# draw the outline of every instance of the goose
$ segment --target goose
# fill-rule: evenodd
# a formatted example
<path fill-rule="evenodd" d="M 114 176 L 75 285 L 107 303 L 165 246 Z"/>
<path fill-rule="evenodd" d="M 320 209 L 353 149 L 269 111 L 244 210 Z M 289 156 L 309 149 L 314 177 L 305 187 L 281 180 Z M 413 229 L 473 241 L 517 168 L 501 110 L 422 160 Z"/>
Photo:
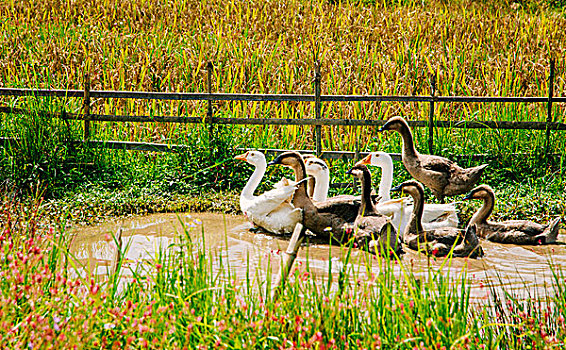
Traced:
<path fill-rule="evenodd" d="M 249 151 L 245 153 L 237 156 L 234 159 L 244 161 L 256 167 L 255 170 L 243 189 L 240 196 L 240 209 L 249 220 L 256 225 L 269 232 L 277 234 L 287 234 L 292 233 L 297 223 L 301 220 L 302 216 L 300 208 L 295 208 L 291 203 L 291 199 L 298 185 L 285 179 L 276 184 L 275 188 L 258 196 L 254 196 L 254 192 L 257 188 L 266 171 L 267 163 L 264 154 L 258 151 Z"/>
<path fill-rule="evenodd" d="M 302 155 L 305 164 L 307 175 L 310 175 L 307 188 L 309 197 L 315 202 L 315 206 L 322 212 L 331 212 L 344 217 L 346 221 L 350 222 L 354 221 L 357 216 L 358 210 L 361 200 L 361 196 L 345 195 L 340 195 L 328 198 L 328 193 L 330 178 L 329 168 L 323 160 L 312 155 Z M 313 179 L 312 183 L 310 179 Z"/>
<path fill-rule="evenodd" d="M 421 182 L 432 190 L 433 194 L 444 204 L 444 196 L 452 196 L 466 193 L 478 182 L 488 164 L 484 164 L 476 167 L 463 169 L 454 162 L 446 158 L 433 155 L 424 155 L 419 153 L 415 148 L 412 134 L 408 124 L 404 118 L 397 116 L 389 119 L 382 127 L 379 131 L 393 130 L 399 132 L 402 137 L 403 141 L 402 162 L 410 174 L 417 180 Z"/>
<path fill-rule="evenodd" d="M 302 209 L 302 224 L 319 238 L 336 241 L 340 243 L 347 243 L 352 237 L 359 247 L 371 251 L 371 247 L 375 247 L 375 244 L 371 245 L 371 237 L 364 231 L 356 231 L 352 229 L 352 224 L 356 218 L 360 205 L 353 202 L 349 205 L 348 212 L 352 212 L 352 208 L 356 208 L 356 215 L 346 217 L 341 213 L 345 206 L 349 204 L 341 201 L 337 204 L 330 201 L 326 201 L 315 205 L 312 200 L 308 197 L 306 185 L 304 181 L 307 175 L 305 162 L 299 153 L 292 151 L 288 151 L 281 154 L 267 165 L 280 165 L 291 168 L 294 172 L 296 181 L 299 185 L 293 197 L 292 203 L 294 207 Z"/>
<path fill-rule="evenodd" d="M 404 243 L 414 250 L 420 251 L 437 256 L 444 256 L 448 255 L 454 245 L 453 254 L 454 257 L 470 257 L 475 258 L 483 256 L 483 251 L 481 247 L 476 233 L 477 229 L 476 225 L 468 225 L 465 231 L 452 227 L 448 227 L 431 230 L 424 230 L 421 221 L 423 213 L 424 201 L 424 190 L 421 184 L 414 180 L 409 180 L 392 189 L 392 191 L 403 191 L 411 195 L 414 201 L 413 212 L 412 210 L 410 221 L 405 230 L 403 237 Z"/>
<path fill-rule="evenodd" d="M 408 198 L 402 198 L 398 200 L 391 200 L 390 193 L 391 187 L 393 180 L 393 161 L 389 154 L 380 151 L 371 153 L 356 164 L 372 165 L 380 167 L 382 171 L 378 194 L 381 199 L 376 208 L 383 214 L 393 216 L 392 220 L 399 232 L 404 232 L 406 226 L 409 220 L 413 205 Z M 444 227 L 458 227 L 459 221 L 455 204 L 450 202 L 449 204 L 425 204 L 422 219 L 423 229 L 428 230 Z"/>
<path fill-rule="evenodd" d="M 548 225 L 544 225 L 526 220 L 511 220 L 500 222 L 487 221 L 493 210 L 495 201 L 495 195 L 493 189 L 487 185 L 480 185 L 473 189 L 463 200 L 479 199 L 483 200 L 483 206 L 471 217 L 470 224 L 475 224 L 478 229 L 478 236 L 497 243 L 507 243 L 523 245 L 552 244 L 556 242 L 560 227 L 560 223 L 564 219 L 559 217 L 554 220 Z"/>
<path fill-rule="evenodd" d="M 389 217 L 381 214 L 376 208 L 371 198 L 371 174 L 365 165 L 357 164 L 346 173 L 357 177 L 361 184 L 361 204 L 354 224 L 354 228 L 358 233 L 363 232 L 364 236 L 377 238 L 371 241 L 372 249 L 382 254 L 389 252 L 389 248 L 400 254 L 400 245 L 398 242 L 398 234 Z"/>
<path fill-rule="evenodd" d="M 315 188 L 316 190 L 316 178 L 312 176 L 308 178 L 307 187 L 307 192 L 309 197 L 313 199 Z M 311 159 L 315 158 L 319 160 L 325 165 L 324 161 L 321 160 L 317 158 L 312 154 L 303 154 L 301 155 L 307 166 L 307 174 L 309 174 L 310 175 L 308 170 L 308 166 L 307 162 Z"/>
<path fill-rule="evenodd" d="M 305 161 L 306 171 L 308 175 L 310 175 L 314 182 L 309 182 L 308 186 L 309 194 L 313 201 L 320 202 L 327 200 L 329 185 L 330 174 L 329 169 L 325 162 L 322 160 L 313 156 L 307 158 L 303 157 Z"/>

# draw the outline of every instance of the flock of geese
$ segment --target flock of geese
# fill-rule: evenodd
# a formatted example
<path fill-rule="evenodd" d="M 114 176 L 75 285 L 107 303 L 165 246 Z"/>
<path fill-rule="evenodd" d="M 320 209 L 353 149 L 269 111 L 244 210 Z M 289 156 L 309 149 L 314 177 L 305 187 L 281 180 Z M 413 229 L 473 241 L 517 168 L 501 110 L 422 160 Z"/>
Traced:
<path fill-rule="evenodd" d="M 384 124 L 380 131 L 395 130 L 403 139 L 402 162 L 414 180 L 407 181 L 393 189 L 393 161 L 387 153 L 375 152 L 356 163 L 347 173 L 359 179 L 361 186 L 361 196 L 341 195 L 328 198 L 330 175 L 326 162 L 311 155 L 303 156 L 296 152 L 285 152 L 268 163 L 262 152 L 250 151 L 235 157 L 252 165 L 256 168 L 240 194 L 240 207 L 245 216 L 258 227 L 275 234 L 290 234 L 299 222 L 314 235 L 326 241 L 331 240 L 343 244 L 353 239 L 357 247 L 378 254 L 402 253 L 402 242 L 409 248 L 430 255 L 445 256 L 451 253 L 456 257 L 482 257 L 483 253 L 478 237 L 501 243 L 526 244 L 548 244 L 556 242 L 562 218 L 558 217 L 547 226 L 526 220 L 495 222 L 487 220 L 494 209 L 495 197 L 494 191 L 487 185 L 474 186 L 479 180 L 487 165 L 464 169 L 449 159 L 437 156 L 420 154 L 415 147 L 410 127 L 402 117 L 393 117 Z M 455 203 L 441 204 L 425 204 L 423 184 L 443 203 L 445 197 L 468 193 L 464 200 L 477 199 L 483 200 L 483 204 L 463 230 L 458 228 L 459 222 Z M 278 164 L 294 170 L 295 182 L 284 178 L 275 185 L 273 189 L 258 196 L 253 194 L 264 176 L 267 166 Z M 371 177 L 367 165 L 381 167 L 382 173 L 377 196 L 372 194 Z M 391 191 L 408 193 L 410 197 L 391 199 Z"/>

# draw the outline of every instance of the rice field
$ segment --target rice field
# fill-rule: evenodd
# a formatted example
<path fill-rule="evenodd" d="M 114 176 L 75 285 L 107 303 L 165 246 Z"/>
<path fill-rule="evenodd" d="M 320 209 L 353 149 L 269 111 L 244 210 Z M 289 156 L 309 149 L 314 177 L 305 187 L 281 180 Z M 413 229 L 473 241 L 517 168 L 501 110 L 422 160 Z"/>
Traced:
<path fill-rule="evenodd" d="M 565 80 L 566 22 L 563 8 L 528 2 L 518 4 L 460 1 L 445 3 L 440 1 L 412 2 L 310 2 L 297 0 L 289 2 L 233 1 L 220 3 L 199 1 L 137 2 L 48 1 L 40 3 L 4 2 L 0 7 L 1 18 L 0 87 L 81 88 L 86 74 L 93 89 L 117 90 L 207 92 L 207 62 L 214 63 L 212 90 L 219 92 L 275 93 L 313 93 L 313 65 L 320 60 L 324 94 L 429 95 L 431 77 L 436 76 L 436 95 L 495 96 L 546 96 L 548 92 L 549 59 L 556 57 L 555 95 L 563 96 Z M 542 150 L 545 133 L 537 131 L 488 131 L 437 129 L 435 139 L 436 153 L 528 153 Z M 546 121 L 546 106 L 542 104 L 457 104 L 437 104 L 436 118 L 440 120 L 501 120 Z M 400 114 L 414 120 L 428 119 L 428 105 L 424 103 L 360 103 L 325 103 L 322 113 L 324 118 L 384 119 Z M 135 141 L 180 142 L 195 127 L 175 124 L 100 123 L 94 138 Z M 234 127 L 235 133 L 244 134 L 247 147 L 314 148 L 313 128 L 297 126 Z M 124 100 L 94 101 L 93 113 L 118 114 L 203 116 L 206 106 L 203 102 L 189 103 Z M 323 127 L 323 150 L 381 149 L 397 152 L 399 142 L 382 139 L 374 130 L 351 127 Z M 313 116 L 314 111 L 310 103 L 255 103 L 215 102 L 216 115 L 239 117 L 301 118 Z M 48 102 L 72 111 L 80 110 L 80 101 L 66 100 Z M 553 133 L 551 151 L 561 153 L 565 145 L 560 133 Z M 554 121 L 564 122 L 564 104 L 554 104 Z M 417 132 L 417 139 L 424 144 L 426 133 L 424 129 Z M 9 104 L 18 104 L 22 100 L 2 99 Z"/>

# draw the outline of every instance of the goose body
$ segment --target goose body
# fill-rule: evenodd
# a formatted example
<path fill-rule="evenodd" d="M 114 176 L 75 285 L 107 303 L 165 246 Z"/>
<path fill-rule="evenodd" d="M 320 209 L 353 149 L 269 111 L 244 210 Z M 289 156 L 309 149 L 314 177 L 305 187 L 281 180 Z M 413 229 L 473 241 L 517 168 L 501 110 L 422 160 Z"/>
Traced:
<path fill-rule="evenodd" d="M 412 180 L 404 182 L 404 183 L 391 190 L 398 191 L 403 190 L 411 195 L 414 201 L 413 212 L 412 210 L 410 221 L 405 230 L 403 237 L 404 242 L 412 249 L 419 251 L 424 251 L 426 254 L 438 256 L 446 256 L 453 249 L 453 257 L 470 257 L 474 258 L 483 256 L 483 251 L 481 247 L 476 233 L 478 228 L 474 225 L 469 225 L 465 231 L 451 227 L 447 227 L 430 230 L 424 230 L 421 221 L 424 204 L 424 191 L 422 185 L 416 181 Z"/>
<path fill-rule="evenodd" d="M 369 250 L 371 238 L 361 233 L 359 236 L 356 231 L 352 229 L 352 225 L 357 215 L 350 221 L 343 216 L 339 215 L 340 210 L 336 210 L 331 204 L 322 202 L 323 206 L 326 212 L 319 209 L 308 196 L 306 185 L 303 180 L 307 177 L 305 163 L 301 156 L 296 152 L 284 152 L 267 165 L 283 165 L 294 170 L 296 183 L 299 183 L 298 188 L 294 194 L 292 202 L 295 207 L 302 209 L 302 224 L 319 238 L 327 240 L 333 240 L 342 243 L 346 243 L 353 238 L 359 246 Z M 357 211 L 360 205 L 358 203 Z M 344 206 L 344 203 L 339 204 Z"/>
<path fill-rule="evenodd" d="M 308 184 L 308 189 L 309 197 L 313 199 L 314 204 L 321 213 L 332 213 L 341 216 L 348 222 L 353 222 L 357 216 L 361 200 L 361 196 L 345 195 L 340 195 L 328 198 L 328 191 L 330 183 L 330 175 L 329 168 L 323 160 L 310 155 L 304 157 L 306 173 L 310 176 Z"/>
<path fill-rule="evenodd" d="M 464 169 L 454 162 L 446 158 L 433 155 L 424 155 L 419 153 L 415 148 L 412 134 L 408 124 L 402 117 L 393 117 L 388 120 L 379 131 L 394 130 L 399 132 L 402 137 L 403 141 L 402 162 L 410 174 L 416 179 L 431 189 L 433 193 L 439 200 L 443 202 L 445 196 L 452 196 L 467 193 L 478 182 L 488 164 L 486 164 L 476 167 Z"/>
<path fill-rule="evenodd" d="M 400 233 L 401 237 L 409 221 L 413 208 L 413 202 L 408 197 L 392 200 L 390 193 L 393 180 L 393 162 L 391 157 L 386 152 L 373 152 L 357 163 L 361 164 L 377 166 L 383 169 L 378 192 L 380 200 L 376 207 L 379 212 L 383 214 L 392 216 L 392 222 Z M 458 227 L 459 220 L 457 213 L 455 203 L 449 203 L 447 204 L 425 204 L 422 219 L 422 223 L 424 230 L 430 230 L 443 227 Z"/>
<path fill-rule="evenodd" d="M 242 191 L 240 197 L 240 209 L 251 222 L 267 231 L 278 234 L 288 234 L 293 232 L 296 224 L 301 218 L 301 210 L 293 206 L 291 202 L 293 195 L 297 188 L 297 184 L 284 179 L 276 185 L 274 189 L 257 196 L 254 193 L 265 173 L 267 165 L 265 157 L 261 152 L 255 151 L 249 151 L 244 154 L 236 156 L 235 159 L 242 160 L 247 162 L 255 166 L 255 170 Z"/>
<path fill-rule="evenodd" d="M 398 236 L 396 228 L 391 222 L 390 218 L 380 213 L 376 208 L 371 198 L 371 174 L 365 165 L 357 164 L 348 172 L 360 179 L 362 192 L 360 208 L 354 224 L 354 230 L 357 231 L 357 235 L 372 238 L 371 242 L 373 251 L 387 255 L 389 248 L 399 253 L 400 245 L 398 241 Z"/>
<path fill-rule="evenodd" d="M 470 223 L 477 226 L 479 236 L 493 242 L 527 245 L 550 244 L 556 242 L 560 227 L 561 218 L 557 218 L 548 225 L 544 225 L 526 220 L 511 220 L 500 222 L 487 221 L 492 212 L 495 202 L 495 195 L 493 189 L 487 185 L 480 185 L 472 190 L 463 200 L 478 199 L 483 199 L 483 205 L 471 218 Z"/>

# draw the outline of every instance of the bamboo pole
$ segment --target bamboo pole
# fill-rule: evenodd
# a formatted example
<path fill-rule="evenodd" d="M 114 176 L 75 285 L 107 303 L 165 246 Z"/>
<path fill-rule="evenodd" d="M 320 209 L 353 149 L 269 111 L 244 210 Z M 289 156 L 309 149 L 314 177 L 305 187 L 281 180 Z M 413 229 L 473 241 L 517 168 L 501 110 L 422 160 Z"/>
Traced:
<path fill-rule="evenodd" d="M 435 109 L 434 108 L 436 89 L 436 76 L 431 74 L 431 82 L 430 86 L 431 90 L 431 98 L 429 110 L 429 115 L 428 128 L 429 134 L 428 139 L 429 153 L 434 155 L 434 113 Z"/>
<path fill-rule="evenodd" d="M 90 81 L 88 73 L 85 73 L 83 81 L 84 86 L 83 105 L 83 112 L 85 117 L 84 122 L 84 133 L 83 138 L 85 141 L 90 139 Z"/>
<path fill-rule="evenodd" d="M 549 84 L 547 108 L 546 134 L 545 149 L 545 154 L 548 154 L 550 151 L 550 125 L 553 121 L 552 112 L 553 94 L 554 86 L 554 81 L 555 59 L 551 57 L 550 61 Z"/>
<path fill-rule="evenodd" d="M 316 60 L 315 67 L 315 119 L 321 119 L 321 85 L 320 62 Z M 321 126 L 317 125 L 315 128 L 315 141 L 316 153 L 317 157 L 320 157 L 322 153 L 321 144 Z"/>
<path fill-rule="evenodd" d="M 213 66 L 212 62 L 208 62 L 207 67 L 207 90 L 208 94 L 212 94 L 212 80 Z M 208 100 L 207 116 L 209 120 L 211 119 L 213 115 L 212 100 Z"/>
<path fill-rule="evenodd" d="M 208 100 L 207 113 L 207 118 L 206 118 L 209 128 L 209 142 L 212 142 L 214 137 L 213 132 L 213 113 L 212 100 Z M 214 67 L 213 66 L 212 62 L 209 61 L 207 65 L 207 90 L 208 94 L 212 94 L 212 75 Z"/>
<path fill-rule="evenodd" d="M 188 93 L 166 92 L 122 91 L 94 90 L 90 92 L 90 98 L 142 99 L 151 100 L 212 101 L 244 101 L 265 102 L 269 101 L 288 102 L 315 102 L 315 96 L 311 94 L 259 94 L 237 93 L 214 93 L 202 92 Z M 515 96 L 505 97 L 461 96 L 432 96 L 364 95 L 321 95 L 321 102 L 429 102 L 433 100 L 436 102 L 453 103 L 548 103 L 548 97 L 521 97 Z M 71 97 L 78 98 L 83 97 L 84 90 L 36 89 L 12 88 L 0 88 L 0 96 L 24 96 L 47 97 Z M 553 103 L 561 103 L 566 102 L 566 97 L 553 97 Z"/>
<path fill-rule="evenodd" d="M 272 298 L 277 299 L 281 293 L 289 274 L 298 252 L 303 241 L 305 237 L 306 228 L 299 221 L 296 225 L 288 246 L 282 257 L 280 275 L 276 277 L 273 284 L 272 293 Z"/>
<path fill-rule="evenodd" d="M 378 127 L 383 125 L 387 121 L 368 119 L 326 119 L 304 118 L 300 119 L 282 118 L 253 118 L 213 117 L 211 121 L 215 124 L 231 124 L 236 125 L 240 124 L 255 125 L 303 125 L 314 126 L 318 125 L 327 126 L 347 126 Z M 494 129 L 505 130 L 546 130 L 547 126 L 551 130 L 566 130 L 566 123 L 554 122 L 526 122 L 504 121 L 445 121 L 439 120 L 434 122 L 436 128 Z M 163 116 L 157 115 L 118 115 L 90 114 L 89 121 L 136 122 L 151 122 L 197 124 L 202 123 L 202 117 Z M 43 116 L 71 120 L 85 120 L 84 114 L 51 112 L 45 111 L 33 111 Z M 9 107 L 0 107 L 0 113 L 18 113 L 23 114 L 32 113 L 28 110 Z M 412 128 L 422 128 L 430 126 L 428 121 L 407 121 Z M 553 96 L 552 103 L 559 102 L 559 98 Z M 547 103 L 549 98 L 545 97 Z"/>

